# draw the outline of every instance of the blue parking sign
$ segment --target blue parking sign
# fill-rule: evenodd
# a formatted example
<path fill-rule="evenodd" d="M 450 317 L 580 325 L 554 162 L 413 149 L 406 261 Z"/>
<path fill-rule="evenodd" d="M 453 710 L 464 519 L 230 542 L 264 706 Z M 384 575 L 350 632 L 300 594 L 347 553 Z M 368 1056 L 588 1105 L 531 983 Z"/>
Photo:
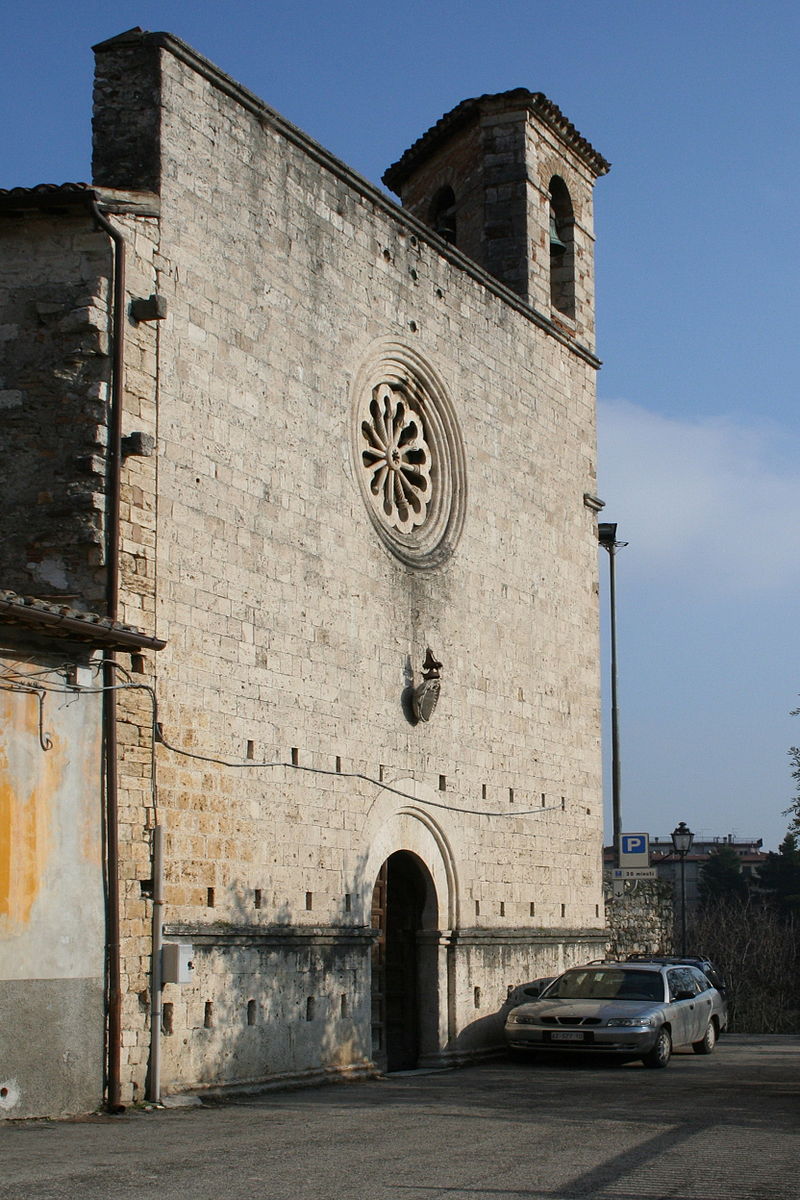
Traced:
<path fill-rule="evenodd" d="M 625 833 L 620 835 L 620 867 L 649 867 L 649 836 L 645 833 Z"/>

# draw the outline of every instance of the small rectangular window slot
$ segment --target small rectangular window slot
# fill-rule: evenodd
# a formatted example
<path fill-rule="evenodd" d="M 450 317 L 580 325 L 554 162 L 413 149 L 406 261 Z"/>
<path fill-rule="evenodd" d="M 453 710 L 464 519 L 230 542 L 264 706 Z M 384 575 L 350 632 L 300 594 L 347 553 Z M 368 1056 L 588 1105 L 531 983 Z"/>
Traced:
<path fill-rule="evenodd" d="M 305 1017 L 306 1021 L 313 1021 L 315 1013 L 315 997 L 311 996 L 306 998 L 306 1013 Z"/>
<path fill-rule="evenodd" d="M 503 917 L 505 916 L 505 902 L 501 900 L 500 905 L 500 916 Z"/>
<path fill-rule="evenodd" d="M 256 888 L 254 891 L 254 907 L 257 909 L 261 909 L 262 905 L 262 889 Z"/>
<path fill-rule="evenodd" d="M 348 998 L 346 994 L 340 994 L 340 1018 L 347 1018 L 349 1014 L 348 1007 Z"/>
<path fill-rule="evenodd" d="M 213 1003 L 210 1001 L 206 1001 L 204 1008 L 204 1028 L 208 1029 L 213 1028 L 214 1020 Z"/>
<path fill-rule="evenodd" d="M 487 798 L 487 786 L 484 782 L 484 784 L 482 784 L 481 795 L 484 800 Z"/>
<path fill-rule="evenodd" d="M 168 1036 L 173 1035 L 173 1003 L 169 1002 L 162 1003 L 161 1030 L 163 1035 Z"/>
<path fill-rule="evenodd" d="M 352 908 L 352 901 L 351 894 L 345 894 L 344 900 L 344 904 L 345 912 L 350 913 Z"/>
<path fill-rule="evenodd" d="M 135 674 L 145 674 L 145 660 L 143 654 L 131 654 L 131 672 Z"/>
<path fill-rule="evenodd" d="M 341 757 L 337 755 L 335 759 L 335 769 L 336 773 L 341 773 L 342 767 L 342 762 Z"/>
<path fill-rule="evenodd" d="M 480 916 L 480 901 L 476 899 L 475 902 L 475 915 L 476 917 Z"/>
<path fill-rule="evenodd" d="M 596 917 L 600 917 L 600 908 L 599 904 L 595 904 L 595 913 Z"/>
<path fill-rule="evenodd" d="M 510 787 L 509 787 L 508 791 L 509 795 L 509 801 L 512 805 L 514 802 L 514 789 Z"/>
<path fill-rule="evenodd" d="M 215 891 L 214 887 L 207 887 L 207 907 L 211 908 L 215 907 Z"/>
<path fill-rule="evenodd" d="M 247 1022 L 248 1026 L 255 1026 L 256 1022 L 256 1003 L 254 999 L 249 999 L 247 1003 Z"/>
<path fill-rule="evenodd" d="M 307 911 L 311 911 L 313 908 L 313 892 L 307 891 L 305 894 L 305 907 Z"/>
<path fill-rule="evenodd" d="M 294 747 L 291 750 L 291 765 L 296 766 L 299 764 L 299 753 L 298 748 Z"/>
<path fill-rule="evenodd" d="M 446 791 L 447 784 L 446 775 L 439 775 L 439 790 L 443 792 Z"/>
<path fill-rule="evenodd" d="M 535 916 L 535 902 L 530 902 L 530 915 L 531 917 Z"/>
<path fill-rule="evenodd" d="M 254 760 L 254 740 L 247 740 L 246 745 L 246 760 Z"/>
<path fill-rule="evenodd" d="M 561 905 L 561 916 L 563 919 L 566 915 L 566 906 L 563 902 Z"/>
<path fill-rule="evenodd" d="M 565 809 L 565 797 L 561 796 L 561 808 L 563 812 Z"/>
<path fill-rule="evenodd" d="M 541 806 L 545 808 L 546 802 L 546 795 L 545 793 L 541 793 Z"/>
<path fill-rule="evenodd" d="M 481 989 L 479 986 L 475 986 L 473 992 L 473 996 L 474 1008 L 479 1009 L 481 1005 Z"/>

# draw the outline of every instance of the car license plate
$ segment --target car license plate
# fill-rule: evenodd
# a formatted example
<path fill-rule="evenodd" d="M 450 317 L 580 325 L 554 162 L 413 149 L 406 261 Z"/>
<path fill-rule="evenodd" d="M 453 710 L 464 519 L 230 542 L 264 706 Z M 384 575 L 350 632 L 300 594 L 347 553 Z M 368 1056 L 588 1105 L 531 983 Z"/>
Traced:
<path fill-rule="evenodd" d="M 572 1042 L 584 1042 L 584 1032 L 572 1031 L 555 1031 L 551 1033 L 551 1041 Z"/>

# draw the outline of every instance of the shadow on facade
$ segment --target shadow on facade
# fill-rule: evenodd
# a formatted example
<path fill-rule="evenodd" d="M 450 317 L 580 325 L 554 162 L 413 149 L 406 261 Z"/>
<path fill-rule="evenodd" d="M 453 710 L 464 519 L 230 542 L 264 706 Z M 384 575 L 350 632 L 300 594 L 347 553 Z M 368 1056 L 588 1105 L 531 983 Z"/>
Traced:
<path fill-rule="evenodd" d="M 161 1027 L 161 1089 L 164 1095 L 195 1089 L 257 1088 L 274 1082 L 309 1081 L 415 1068 L 423 1057 L 432 1058 L 440 1046 L 440 994 L 436 921 L 438 910 L 433 880 L 422 861 L 413 853 L 396 850 L 383 863 L 373 879 L 366 854 L 358 857 L 351 875 L 351 891 L 341 897 L 340 911 L 328 922 L 313 923 L 314 895 L 307 892 L 301 912 L 286 902 L 266 916 L 259 893 L 236 883 L 225 896 L 225 921 L 165 923 L 164 940 L 192 944 L 193 982 L 164 985 Z"/>

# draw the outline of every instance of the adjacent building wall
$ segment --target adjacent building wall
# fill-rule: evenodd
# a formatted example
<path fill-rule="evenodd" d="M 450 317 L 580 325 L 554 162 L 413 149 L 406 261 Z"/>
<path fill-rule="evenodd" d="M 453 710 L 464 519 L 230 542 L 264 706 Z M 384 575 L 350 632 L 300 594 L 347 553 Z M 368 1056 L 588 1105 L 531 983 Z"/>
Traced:
<path fill-rule="evenodd" d="M 85 210 L 63 202 L 55 211 L 28 211 L 24 220 L 12 215 L 0 220 L 0 260 L 3 266 L 0 293 L 0 447 L 3 453 L 3 502 L 0 506 L 0 562 L 3 586 L 27 595 L 77 597 L 86 608 L 95 609 L 104 599 L 103 555 L 107 384 L 109 376 L 109 285 L 111 258 L 109 241 Z"/>
<path fill-rule="evenodd" d="M 88 664 L 85 656 L 68 647 L 53 652 L 4 637 L 0 646 L 3 681 L 0 691 L 0 1024 L 0 1117 L 57 1116 L 94 1109 L 101 1103 L 103 1093 L 104 965 L 105 926 L 102 875 L 101 818 L 101 703 L 99 694 L 68 688 L 66 662 Z"/>

